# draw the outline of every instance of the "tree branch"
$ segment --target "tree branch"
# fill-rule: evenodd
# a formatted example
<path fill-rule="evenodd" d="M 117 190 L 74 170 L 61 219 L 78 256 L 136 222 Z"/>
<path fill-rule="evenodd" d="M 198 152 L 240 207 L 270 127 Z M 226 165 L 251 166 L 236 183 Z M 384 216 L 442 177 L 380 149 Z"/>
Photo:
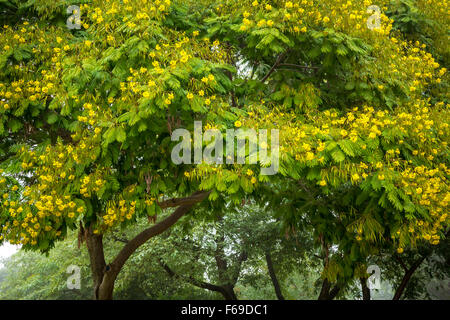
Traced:
<path fill-rule="evenodd" d="M 289 67 L 303 69 L 313 70 L 317 70 L 321 69 L 317 66 L 304 66 L 295 64 L 285 63 L 282 63 L 278 64 L 278 67 L 284 67 L 282 66 Z"/>
<path fill-rule="evenodd" d="M 103 278 L 106 266 L 105 258 L 104 254 L 103 245 L 102 235 L 97 235 L 93 234 L 91 226 L 85 229 L 85 237 L 89 255 L 90 259 L 90 264 L 92 272 L 94 283 L 94 299 L 99 299 L 99 289 L 103 280 Z"/>
<path fill-rule="evenodd" d="M 159 259 L 159 263 L 164 270 L 171 276 L 169 277 L 175 277 L 180 279 L 200 288 L 221 293 L 225 290 L 221 287 L 213 284 L 198 280 L 191 276 L 183 276 L 179 274 L 174 271 L 161 259 Z"/>
<path fill-rule="evenodd" d="M 414 262 L 410 269 L 407 269 L 407 271 L 403 277 L 401 282 L 399 286 L 396 291 L 392 300 L 399 300 L 401 297 L 406 287 L 412 276 L 416 270 L 420 265 L 427 257 L 429 255 L 425 255 L 420 258 L 416 261 Z"/>
<path fill-rule="evenodd" d="M 362 277 L 361 276 L 360 281 L 362 292 L 363 300 L 371 300 L 370 291 L 370 290 L 367 285 L 367 278 Z"/>
<path fill-rule="evenodd" d="M 266 75 L 261 81 L 263 83 L 265 82 L 276 69 L 279 65 L 281 61 L 285 56 L 287 52 L 284 52 L 277 57 L 276 61 L 272 67 Z"/>
<path fill-rule="evenodd" d="M 234 267 L 235 269 L 231 279 L 233 286 L 236 284 L 239 278 L 240 272 L 241 274 L 242 263 L 247 260 L 248 256 L 247 252 L 245 250 L 241 252 L 235 266 Z"/>
<path fill-rule="evenodd" d="M 177 198 L 166 200 L 161 202 L 157 202 L 161 209 L 164 209 L 172 207 L 178 207 L 184 205 L 191 205 L 200 202 L 207 196 L 211 193 L 209 192 L 197 192 L 195 193 L 189 197 L 183 198 Z"/>
<path fill-rule="evenodd" d="M 394 257 L 399 264 L 401 265 L 405 272 L 408 272 L 408 268 L 407 267 L 403 261 L 399 256 L 395 255 L 394 256 Z"/>
<path fill-rule="evenodd" d="M 118 242 L 127 243 L 128 243 L 128 239 L 119 237 L 114 234 L 111 234 L 112 239 Z"/>

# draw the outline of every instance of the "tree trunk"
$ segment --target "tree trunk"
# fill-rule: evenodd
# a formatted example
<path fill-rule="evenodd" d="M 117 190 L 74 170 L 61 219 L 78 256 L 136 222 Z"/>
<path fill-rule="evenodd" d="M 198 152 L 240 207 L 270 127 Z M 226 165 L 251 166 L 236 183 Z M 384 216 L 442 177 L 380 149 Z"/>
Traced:
<path fill-rule="evenodd" d="M 319 295 L 318 300 L 330 300 L 334 299 L 339 292 L 341 290 L 340 289 L 336 284 L 332 289 L 331 287 L 331 283 L 325 278 L 322 285 L 321 291 Z"/>
<path fill-rule="evenodd" d="M 370 290 L 367 285 L 367 278 L 360 278 L 360 280 L 362 291 L 363 300 L 369 300 L 371 299 Z"/>
<path fill-rule="evenodd" d="M 123 266 L 130 256 L 143 244 L 151 238 L 160 234 L 169 228 L 174 224 L 192 208 L 195 204 L 204 200 L 211 192 L 207 192 L 197 192 L 187 198 L 173 199 L 168 200 L 159 204 L 161 208 L 178 207 L 174 212 L 163 220 L 149 228 L 143 231 L 126 243 L 126 244 L 110 264 L 106 266 L 103 247 L 102 235 L 97 235 L 92 232 L 92 227 L 88 227 L 85 231 L 81 227 L 79 232 L 84 232 L 89 255 L 94 284 L 94 299 L 99 300 L 113 300 L 114 283 Z"/>
<path fill-rule="evenodd" d="M 319 295 L 318 300 L 330 300 L 328 299 L 329 295 L 329 292 L 331 285 L 328 279 L 324 279 L 322 285 L 321 291 Z"/>
<path fill-rule="evenodd" d="M 85 232 L 84 236 L 85 238 L 90 260 L 90 265 L 92 273 L 94 285 L 94 299 L 98 299 L 100 287 L 103 281 L 103 276 L 106 268 L 106 264 L 104 256 L 102 237 L 102 235 L 94 235 L 90 227 L 83 231 Z"/>
<path fill-rule="evenodd" d="M 265 256 L 267 264 L 270 277 L 275 290 L 276 295 L 279 300 L 285 300 L 283 295 L 282 294 L 280 285 L 276 276 L 275 270 L 274 269 L 273 264 L 270 253 L 268 252 L 266 252 Z"/>
<path fill-rule="evenodd" d="M 220 293 L 223 295 L 225 300 L 238 300 L 236 295 L 234 291 L 234 286 L 231 284 L 226 285 L 222 286 L 222 290 L 223 289 Z"/>

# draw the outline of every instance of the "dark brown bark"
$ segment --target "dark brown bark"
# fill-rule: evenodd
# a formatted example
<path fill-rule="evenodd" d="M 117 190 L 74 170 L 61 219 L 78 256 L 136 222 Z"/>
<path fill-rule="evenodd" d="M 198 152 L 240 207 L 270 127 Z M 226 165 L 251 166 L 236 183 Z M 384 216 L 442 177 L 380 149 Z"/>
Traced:
<path fill-rule="evenodd" d="M 322 283 L 322 287 L 319 295 L 318 300 L 327 300 L 329 293 L 331 285 L 329 281 L 326 279 L 324 279 Z"/>
<path fill-rule="evenodd" d="M 394 295 L 393 300 L 400 300 L 400 299 L 406 288 L 412 276 L 417 269 L 426 258 L 428 256 L 422 256 L 421 258 L 414 262 L 412 266 L 408 269 L 406 271 L 399 286 L 396 291 Z M 402 261 L 402 266 L 405 267 L 404 263 Z M 399 257 L 398 260 L 399 258 L 401 262 L 401 260 Z"/>
<path fill-rule="evenodd" d="M 197 203 L 205 199 L 211 192 L 196 192 L 191 197 L 178 199 L 173 199 L 159 203 L 161 208 L 178 207 L 172 214 L 160 222 L 143 231 L 134 238 L 128 241 L 110 265 L 106 265 L 103 248 L 103 241 L 102 236 L 93 234 L 91 228 L 87 229 L 85 234 L 91 265 L 91 269 L 93 274 L 94 286 L 94 298 L 98 300 L 109 300 L 113 299 L 114 284 L 117 277 L 123 266 L 130 256 L 143 244 L 151 238 L 162 233 L 173 225 Z"/>
<path fill-rule="evenodd" d="M 276 295 L 279 300 L 285 300 L 283 295 L 282 294 L 281 288 L 277 278 L 276 275 L 273 265 L 273 260 L 272 262 L 271 256 L 269 252 L 266 252 L 265 256 L 268 269 L 271 280 L 275 290 Z"/>
<path fill-rule="evenodd" d="M 330 300 L 334 299 L 339 292 L 341 288 L 337 285 L 335 285 L 332 289 L 332 285 L 326 277 L 323 281 L 321 291 L 319 294 L 318 300 Z M 322 233 L 319 237 L 320 241 L 325 252 L 325 255 L 323 259 L 324 267 L 326 269 L 329 264 L 329 248 L 328 244 L 326 244 L 323 238 L 323 237 Z"/>
<path fill-rule="evenodd" d="M 230 267 L 227 263 L 225 256 L 224 245 L 225 238 L 223 233 L 216 242 L 216 248 L 215 252 L 214 257 L 216 261 L 217 268 L 219 281 L 221 283 L 220 287 L 224 288 L 222 294 L 226 300 L 237 300 L 237 296 L 235 295 L 234 288 L 238 280 L 242 266 L 242 262 L 247 259 L 247 253 L 244 251 L 240 254 L 234 266 Z"/>
<path fill-rule="evenodd" d="M 360 278 L 360 280 L 362 291 L 363 300 L 370 300 L 371 298 L 370 294 L 370 290 L 367 285 L 367 278 Z"/>

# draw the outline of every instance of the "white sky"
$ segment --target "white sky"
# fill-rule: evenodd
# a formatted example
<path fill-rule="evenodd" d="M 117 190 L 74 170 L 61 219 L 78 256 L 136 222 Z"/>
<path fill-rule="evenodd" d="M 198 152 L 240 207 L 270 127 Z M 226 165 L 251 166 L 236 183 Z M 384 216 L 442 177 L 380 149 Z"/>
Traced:
<path fill-rule="evenodd" d="M 19 248 L 19 246 L 12 245 L 8 243 L 4 243 L 6 244 L 0 245 L 0 259 L 2 258 L 6 258 L 10 256 L 16 252 Z M 1 263 L 0 262 L 0 268 L 4 266 Z"/>

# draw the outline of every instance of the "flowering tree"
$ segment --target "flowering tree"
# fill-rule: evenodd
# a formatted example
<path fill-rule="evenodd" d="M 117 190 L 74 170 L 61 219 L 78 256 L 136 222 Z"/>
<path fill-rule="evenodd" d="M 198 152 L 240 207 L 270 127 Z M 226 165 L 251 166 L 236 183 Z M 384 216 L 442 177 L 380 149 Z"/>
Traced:
<path fill-rule="evenodd" d="M 125 262 L 139 246 L 172 226 L 196 204 L 208 198 L 218 207 L 230 201 L 238 203 L 249 194 L 286 208 L 279 214 L 286 226 L 300 228 L 304 217 L 314 225 L 316 239 L 324 251 L 324 296 L 331 295 L 330 283 L 342 278 L 363 277 L 365 257 L 388 245 L 399 252 L 425 242 L 437 245 L 448 227 L 448 139 L 447 75 L 448 53 L 441 34 L 448 29 L 448 1 L 417 1 L 417 6 L 437 27 L 430 27 L 424 39 L 413 32 L 407 33 L 384 13 L 401 16 L 402 8 L 383 0 L 373 2 L 381 11 L 367 11 L 370 1 L 169 1 L 93 0 L 80 4 L 72 1 L 5 1 L 0 2 L 3 23 L 0 39 L 0 197 L 0 241 L 22 244 L 24 249 L 47 251 L 71 229 L 79 229 L 80 241 L 86 241 L 90 257 L 96 299 L 112 299 L 115 280 Z M 214 128 L 222 132 L 231 127 L 280 130 L 280 174 L 266 177 L 256 164 L 202 163 L 177 165 L 170 159 L 175 142 L 170 137 L 178 127 L 194 132 L 194 121 L 202 121 L 205 129 Z M 151 226 L 126 243 L 113 261 L 106 263 L 103 251 L 103 235 L 119 227 L 126 227 L 143 217 L 150 217 Z M 68 6 L 78 4 L 80 9 L 67 13 Z M 176 208 L 159 220 L 163 209 Z M 331 245 L 336 245 L 342 254 L 332 254 Z"/>

